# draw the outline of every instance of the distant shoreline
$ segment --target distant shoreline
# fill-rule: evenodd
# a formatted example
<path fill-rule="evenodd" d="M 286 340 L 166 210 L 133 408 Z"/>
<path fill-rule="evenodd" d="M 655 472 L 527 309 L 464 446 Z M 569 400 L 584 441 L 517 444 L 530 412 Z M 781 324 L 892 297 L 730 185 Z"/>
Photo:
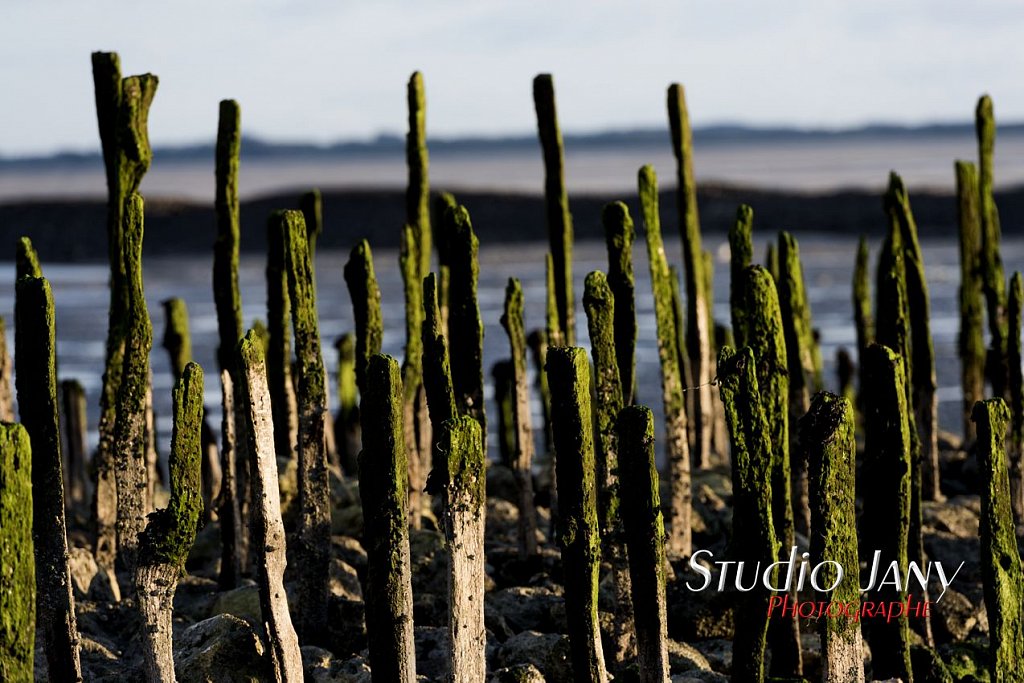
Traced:
<path fill-rule="evenodd" d="M 756 229 L 770 234 L 782 229 L 800 232 L 882 235 L 887 227 L 880 192 L 856 190 L 809 193 L 705 185 L 698 191 L 702 228 L 707 235 L 725 235 L 741 202 L 754 206 Z M 25 234 L 32 238 L 43 261 L 93 262 L 106 260 L 106 204 L 99 200 L 53 199 L 0 204 L 0 243 L 8 248 L 9 260 L 13 260 L 15 239 Z M 324 233 L 318 243 L 321 248 L 347 250 L 364 236 L 377 248 L 396 248 L 404 218 L 404 192 L 400 190 L 324 190 Z M 482 243 L 518 243 L 546 241 L 543 196 L 534 195 L 468 191 L 455 194 L 471 213 L 474 227 Z M 154 198 L 147 202 L 145 244 L 146 255 L 181 255 L 209 253 L 215 235 L 213 204 Z M 299 192 L 270 195 L 241 202 L 242 252 L 264 253 L 267 220 L 274 209 L 296 208 Z M 956 200 L 952 194 L 921 191 L 910 198 L 922 237 L 951 237 L 956 235 Z M 600 212 L 606 202 L 624 199 L 636 223 L 640 223 L 635 194 L 596 193 L 570 195 L 576 239 L 602 239 Z M 1024 222 L 1024 186 L 996 192 L 1004 233 L 1020 235 Z M 661 217 L 665 235 L 678 235 L 676 192 L 667 188 L 661 195 Z"/>

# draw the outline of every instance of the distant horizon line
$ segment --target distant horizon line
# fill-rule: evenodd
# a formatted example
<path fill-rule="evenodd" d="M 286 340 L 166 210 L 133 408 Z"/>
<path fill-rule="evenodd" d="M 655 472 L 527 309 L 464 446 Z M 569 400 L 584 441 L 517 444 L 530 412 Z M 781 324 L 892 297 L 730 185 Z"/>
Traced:
<path fill-rule="evenodd" d="M 725 122 L 693 127 L 694 144 L 727 145 L 737 143 L 783 142 L 922 137 L 948 138 L 976 134 L 974 121 L 909 124 L 882 122 L 843 126 L 762 125 Z M 327 143 L 293 141 L 258 135 L 243 135 L 241 154 L 250 158 L 279 158 L 290 157 L 327 158 L 345 153 L 372 155 L 387 155 L 404 151 L 405 133 L 382 132 L 370 138 L 343 138 Z M 637 126 L 562 134 L 566 146 L 587 146 L 591 148 L 662 145 L 670 141 L 667 127 Z M 516 150 L 539 145 L 536 133 L 510 133 L 506 134 L 439 135 L 428 138 L 429 152 L 438 154 L 495 150 Z M 102 157 L 97 139 L 97 149 L 86 151 L 61 150 L 49 153 L 6 155 L 0 149 L 0 167 L 38 166 L 94 162 Z M 215 147 L 215 140 L 203 142 L 154 145 L 154 157 L 163 161 L 188 161 L 210 157 Z M 1016 135 L 1024 133 L 1024 121 L 998 124 L 997 133 Z"/>

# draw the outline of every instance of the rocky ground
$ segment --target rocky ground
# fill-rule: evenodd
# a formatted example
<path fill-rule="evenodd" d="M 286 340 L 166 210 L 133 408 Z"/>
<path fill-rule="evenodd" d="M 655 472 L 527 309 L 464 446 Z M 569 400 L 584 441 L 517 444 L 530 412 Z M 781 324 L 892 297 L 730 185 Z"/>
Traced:
<path fill-rule="evenodd" d="M 539 560 L 525 564 L 517 558 L 515 484 L 510 470 L 493 464 L 488 472 L 486 620 L 488 631 L 488 661 L 493 681 L 526 681 L 571 682 L 559 550 L 545 538 Z M 219 592 L 216 581 L 220 560 L 219 529 L 215 520 L 200 531 L 175 597 L 174 638 L 177 677 L 182 683 L 267 680 L 266 647 L 260 636 L 260 608 L 256 585 L 249 580 L 234 590 Z M 944 459 L 945 502 L 924 505 L 926 551 L 931 558 L 951 567 L 967 562 L 933 613 L 933 629 L 938 651 L 960 681 L 989 680 L 975 663 L 987 644 L 988 625 L 982 592 L 978 540 L 979 497 L 974 494 L 973 461 L 947 441 Z M 307 680 L 319 683 L 370 682 L 362 599 L 367 557 L 360 542 L 362 515 L 355 483 L 335 476 L 331 580 L 331 630 L 318 645 L 302 647 Z M 86 680 L 105 681 L 137 680 L 141 663 L 136 616 L 125 602 L 115 602 L 115 589 L 97 569 L 89 551 L 82 516 L 71 521 L 71 565 Z M 696 578 L 683 560 L 677 560 L 668 584 L 668 616 L 672 680 L 677 683 L 730 681 L 733 621 L 729 593 L 687 591 L 682 582 Z M 442 681 L 445 673 L 447 557 L 442 534 L 433 528 L 411 532 L 417 664 L 420 680 Z M 695 476 L 694 547 L 711 549 L 719 559 L 725 556 L 731 520 L 729 471 L 721 467 Z M 802 623 L 805 674 L 811 681 L 820 678 L 819 644 L 814 623 Z M 608 653 L 611 649 L 615 590 L 607 577 L 601 589 L 602 628 Z M 294 497 L 294 468 L 281 470 L 285 509 Z M 628 666 L 613 672 L 618 681 L 635 680 L 635 671 Z M 47 681 L 45 658 L 37 655 L 37 680 Z M 541 528 L 547 530 L 551 521 L 546 507 L 538 507 Z"/>

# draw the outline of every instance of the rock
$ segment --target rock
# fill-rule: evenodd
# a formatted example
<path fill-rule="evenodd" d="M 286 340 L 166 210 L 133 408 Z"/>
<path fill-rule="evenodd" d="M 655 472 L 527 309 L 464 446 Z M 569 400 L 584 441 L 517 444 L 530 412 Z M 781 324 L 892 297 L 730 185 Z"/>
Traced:
<path fill-rule="evenodd" d="M 359 601 L 363 599 L 362 590 L 357 570 L 343 560 L 335 558 L 331 561 L 330 570 L 330 594 L 347 599 Z"/>
<path fill-rule="evenodd" d="M 726 674 L 731 673 L 733 656 L 731 640 L 718 638 L 704 640 L 693 643 L 693 647 L 698 650 L 713 671 Z M 688 676 L 695 676 L 699 670 L 692 670 L 684 674 Z M 806 666 L 804 672 L 807 676 Z"/>
<path fill-rule="evenodd" d="M 489 593 L 485 598 L 485 613 L 499 614 L 512 633 L 519 633 L 523 631 L 534 631 L 542 633 L 565 633 L 567 629 L 564 608 L 564 600 L 561 595 L 547 588 L 539 587 L 517 586 Z"/>
<path fill-rule="evenodd" d="M 532 631 L 524 631 L 507 640 L 499 649 L 495 658 L 495 667 L 499 668 L 530 664 L 539 669 L 547 683 L 572 683 L 573 679 L 569 654 L 569 644 L 567 636 L 560 634 L 543 634 Z"/>
<path fill-rule="evenodd" d="M 930 648 L 919 646 L 912 646 L 911 653 L 912 672 L 915 681 L 926 681 L 930 683 L 953 683 L 953 679 L 949 671 L 938 655 L 936 651 Z"/>
<path fill-rule="evenodd" d="M 91 580 L 86 597 L 89 600 L 97 602 L 119 603 L 121 599 L 121 593 L 118 581 L 115 574 L 111 571 L 98 570 Z"/>
<path fill-rule="evenodd" d="M 363 517 L 361 505 L 352 505 L 342 508 L 331 507 L 331 531 L 332 535 L 338 535 L 356 537 L 362 537 L 363 531 Z"/>
<path fill-rule="evenodd" d="M 691 672 L 671 676 L 671 683 L 729 683 L 730 679 L 725 675 L 711 671 L 696 670 Z"/>
<path fill-rule="evenodd" d="M 695 581 L 695 576 L 693 571 L 688 569 L 681 573 L 681 579 L 670 583 L 667 588 L 668 610 L 668 633 L 671 638 L 686 642 L 691 642 L 709 639 L 732 639 L 734 627 L 733 620 L 733 597 L 730 593 L 716 591 L 719 571 L 713 570 L 711 581 L 707 590 L 691 591 L 685 585 L 686 581 Z"/>
<path fill-rule="evenodd" d="M 975 639 L 970 641 L 945 645 L 939 648 L 939 654 L 944 662 L 949 673 L 954 681 L 990 681 L 990 674 L 987 663 L 988 659 L 988 640 Z"/>
<path fill-rule="evenodd" d="M 710 671 L 712 668 L 706 657 L 694 647 L 688 644 L 669 639 L 668 644 L 670 671 L 679 674 L 699 670 Z"/>
<path fill-rule="evenodd" d="M 366 648 L 365 604 L 361 601 L 354 601 L 332 595 L 329 599 L 328 612 L 329 622 L 330 650 L 338 657 L 347 657 L 355 654 Z M 295 622 L 297 615 L 293 613 L 292 617 Z"/>
<path fill-rule="evenodd" d="M 951 533 L 959 538 L 966 538 L 977 537 L 979 533 L 980 501 L 977 496 L 957 496 L 940 503 L 924 501 L 922 505 L 922 516 L 924 527 Z"/>
<path fill-rule="evenodd" d="M 330 681 L 330 668 L 332 657 L 331 652 L 315 646 L 302 646 L 300 649 L 302 660 L 303 672 L 305 680 L 318 681 Z"/>
<path fill-rule="evenodd" d="M 99 680 L 116 677 L 120 672 L 120 663 L 118 655 L 108 646 L 84 634 L 80 638 L 80 656 L 85 680 Z"/>
<path fill-rule="evenodd" d="M 93 580 L 99 570 L 98 566 L 91 552 L 85 548 L 73 547 L 69 551 L 68 562 L 74 597 L 77 600 L 84 599 L 88 594 Z"/>
<path fill-rule="evenodd" d="M 434 627 L 416 626 L 414 636 L 415 640 L 417 675 L 425 676 L 430 680 L 444 680 L 449 668 L 448 641 L 448 627 Z"/>
<path fill-rule="evenodd" d="M 212 614 L 211 610 L 218 596 L 218 583 L 212 579 L 200 577 L 193 574 L 186 574 L 179 581 L 173 600 L 173 609 L 175 618 L 183 618 L 189 623 L 193 623 L 203 620 Z"/>
<path fill-rule="evenodd" d="M 355 538 L 350 536 L 337 535 L 331 537 L 333 556 L 337 557 L 353 567 L 360 576 L 364 576 L 367 568 L 367 554 L 360 541 Z"/>
<path fill-rule="evenodd" d="M 410 530 L 409 536 L 413 593 L 429 593 L 437 596 L 442 600 L 447 600 L 448 570 L 448 554 L 444 546 L 444 539 L 442 533 L 432 530 Z"/>
<path fill-rule="evenodd" d="M 987 634 L 987 615 L 986 608 L 984 603 L 975 604 L 951 587 L 947 589 L 941 600 L 931 606 L 932 617 L 931 621 L 934 635 L 937 644 L 964 641 L 975 627 L 984 624 L 984 629 Z"/>
<path fill-rule="evenodd" d="M 219 593 L 213 603 L 210 610 L 210 616 L 229 614 L 239 618 L 245 619 L 254 624 L 262 624 L 262 613 L 260 604 L 258 587 L 254 584 L 247 584 L 235 589 Z"/>
<path fill-rule="evenodd" d="M 544 677 L 535 665 L 529 664 L 523 664 L 514 666 L 501 668 L 492 673 L 489 683 L 546 683 Z"/>
<path fill-rule="evenodd" d="M 196 538 L 190 550 L 186 564 L 186 568 L 193 571 L 202 568 L 209 569 L 209 565 L 219 561 L 221 557 L 221 538 L 219 522 L 210 522 L 197 532 Z"/>
<path fill-rule="evenodd" d="M 499 499 L 515 504 L 518 497 L 518 487 L 513 471 L 507 466 L 495 463 L 490 463 L 487 468 L 486 477 L 486 495 L 488 499 L 494 498 Z"/>
<path fill-rule="evenodd" d="M 176 676 L 179 683 L 256 683 L 272 678 L 265 656 L 265 648 L 253 628 L 245 621 L 229 614 L 219 614 L 189 627 L 176 638 L 174 659 Z"/>
<path fill-rule="evenodd" d="M 519 515 L 517 505 L 501 498 L 493 498 L 489 496 L 487 500 L 486 525 L 488 540 L 493 540 L 517 546 L 518 542 L 518 523 Z"/>

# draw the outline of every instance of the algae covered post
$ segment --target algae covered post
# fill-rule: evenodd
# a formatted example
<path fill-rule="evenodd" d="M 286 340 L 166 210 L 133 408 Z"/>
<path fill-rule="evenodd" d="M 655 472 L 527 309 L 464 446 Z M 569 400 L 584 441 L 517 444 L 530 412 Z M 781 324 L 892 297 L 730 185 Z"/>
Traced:
<path fill-rule="evenodd" d="M 986 352 L 984 338 L 984 281 L 982 273 L 982 256 L 983 240 L 979 207 L 977 170 L 974 164 L 966 161 L 957 161 L 955 165 L 960 264 L 961 269 L 959 299 L 960 322 L 958 351 L 961 361 L 961 384 L 963 395 L 963 429 L 966 443 L 972 443 L 976 436 L 974 423 L 971 417 L 974 404 L 984 398 Z"/>
<path fill-rule="evenodd" d="M 0 574 L 0 611 L 5 617 L 0 623 L 0 678 L 13 681 L 33 681 L 33 676 L 36 624 L 36 589 L 32 518 L 33 503 L 32 486 L 32 456 L 29 436 L 21 424 L 0 424 L 0 565 L 5 568 Z"/>
<path fill-rule="evenodd" d="M 632 251 L 635 235 L 633 221 L 624 202 L 613 202 L 605 206 L 601 212 L 609 258 L 607 281 L 615 300 L 614 319 L 614 347 L 622 388 L 623 404 L 628 405 L 632 403 L 635 389 L 635 350 L 637 338 L 637 328 L 632 257 Z"/>

